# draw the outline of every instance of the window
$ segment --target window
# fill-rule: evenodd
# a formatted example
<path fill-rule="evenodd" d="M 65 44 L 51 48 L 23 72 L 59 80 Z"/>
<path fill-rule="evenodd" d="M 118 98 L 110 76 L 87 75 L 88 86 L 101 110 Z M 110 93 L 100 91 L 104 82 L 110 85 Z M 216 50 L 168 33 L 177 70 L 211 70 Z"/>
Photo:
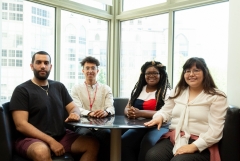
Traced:
<path fill-rule="evenodd" d="M 84 75 L 81 70 L 79 70 L 78 77 L 79 80 L 84 80 L 85 79 Z M 81 83 L 80 81 L 79 83 Z"/>
<path fill-rule="evenodd" d="M 11 57 L 15 57 L 15 50 L 9 50 L 9 55 L 7 56 Z"/>
<path fill-rule="evenodd" d="M 22 47 L 23 41 L 22 35 L 16 35 L 16 45 L 17 49 L 18 47 Z"/>
<path fill-rule="evenodd" d="M 42 19 L 42 24 L 43 26 L 47 26 L 47 20 L 46 19 Z"/>
<path fill-rule="evenodd" d="M 1 96 L 1 100 L 6 100 L 8 98 L 5 96 Z"/>
<path fill-rule="evenodd" d="M 168 1 L 166 0 L 123 0 L 123 10 L 125 11 L 134 9 L 144 7 L 158 4 L 163 3 Z"/>
<path fill-rule="evenodd" d="M 4 0 L 0 4 L 2 4 L 3 14 L 4 21 L 1 18 L 1 30 L 2 40 L 0 45 L 2 49 L 1 54 L 0 74 L 0 78 L 1 88 L 4 84 L 4 89 L 0 88 L 0 94 L 1 98 L 0 102 L 5 101 L 10 101 L 7 99 L 11 98 L 12 93 L 15 87 L 20 84 L 24 82 L 33 76 L 32 70 L 30 69 L 29 64 L 31 61 L 32 51 L 34 52 L 42 50 L 47 51 L 51 56 L 52 60 L 54 60 L 55 22 L 55 8 L 42 5 L 34 3 L 27 1 L 15 0 L 8 4 L 9 0 Z M 50 16 L 49 16 L 48 20 L 51 22 L 49 26 L 36 25 L 36 23 L 31 23 L 32 17 L 37 15 L 33 13 L 35 9 L 36 12 L 36 8 L 41 8 L 48 12 Z M 54 79 L 54 70 L 52 70 L 49 79 Z M 4 12 L 9 9 L 9 13 Z M 52 61 L 53 66 L 55 61 Z M 26 20 L 23 19 L 25 16 Z M 33 36 L 35 41 L 33 41 Z"/>
<path fill-rule="evenodd" d="M 9 20 L 15 20 L 15 13 L 9 13 Z"/>
<path fill-rule="evenodd" d="M 84 27 L 83 26 L 80 28 L 79 41 L 79 51 L 80 55 L 85 55 L 86 51 L 86 31 Z"/>
<path fill-rule="evenodd" d="M 31 22 L 36 24 L 44 26 L 48 26 L 50 25 L 49 22 L 49 11 L 48 11 L 44 9 L 33 7 L 32 8 L 32 15 Z"/>
<path fill-rule="evenodd" d="M 15 66 L 15 59 L 8 59 L 8 65 L 11 66 Z"/>
<path fill-rule="evenodd" d="M 2 57 L 7 57 L 7 50 L 3 49 L 2 50 Z"/>
<path fill-rule="evenodd" d="M 45 10 L 43 10 L 42 15 L 42 17 L 47 17 L 47 11 Z"/>
<path fill-rule="evenodd" d="M 76 43 L 76 36 L 70 35 L 72 36 L 68 36 L 68 42 L 71 43 Z"/>
<path fill-rule="evenodd" d="M 107 67 L 107 63 L 106 65 L 107 62 L 105 54 L 106 55 L 107 54 L 106 49 L 100 49 L 100 60 L 99 60 L 101 63 L 101 67 Z"/>
<path fill-rule="evenodd" d="M 23 6 L 24 5 L 20 4 L 9 3 L 9 10 L 12 11 L 17 11 L 22 12 L 23 10 Z M 6 8 L 6 7 L 5 6 L 5 8 Z"/>
<path fill-rule="evenodd" d="M 7 20 L 8 18 L 8 13 L 6 12 L 2 12 L 2 19 L 3 19 Z"/>
<path fill-rule="evenodd" d="M 62 39 L 61 50 L 62 55 L 61 62 L 61 70 L 62 72 L 60 80 L 62 82 L 65 84 L 69 91 L 71 90 L 70 86 L 71 83 L 74 84 L 81 82 L 83 82 L 85 78 L 82 74 L 82 70 L 80 62 L 85 57 L 90 55 L 96 58 L 100 61 L 102 60 L 106 61 L 106 62 L 99 62 L 103 64 L 107 62 L 107 53 L 100 55 L 100 49 L 104 49 L 107 50 L 107 41 L 108 25 L 107 21 L 101 20 L 101 23 L 98 23 L 99 19 L 94 18 L 66 11 L 62 11 L 61 14 L 62 15 L 61 26 Z M 101 73 L 106 73 L 106 68 L 104 66 L 98 74 L 99 76 Z M 69 69 L 70 64 L 76 64 L 74 71 Z M 100 80 L 97 78 L 99 82 L 104 82 L 106 79 L 106 74 Z M 101 41 L 95 39 L 97 34 L 101 35 Z M 70 76 L 73 71 L 77 75 L 76 77 Z M 105 56 L 105 59 L 100 58 Z M 72 42 L 70 43 L 63 43 L 65 42 Z M 78 42 L 76 41 L 78 38 Z"/>
<path fill-rule="evenodd" d="M 131 20 L 121 23 L 121 38 L 120 61 L 120 97 L 130 97 L 131 91 L 133 88 L 139 77 L 141 67 L 146 61 L 150 61 L 155 60 L 160 62 L 167 66 L 168 58 L 168 39 L 163 39 L 164 36 L 168 34 L 168 13 L 160 15 Z M 131 24 L 138 24 L 139 21 L 141 21 L 142 26 L 137 25 L 135 27 Z"/>
<path fill-rule="evenodd" d="M 32 14 L 36 14 L 36 7 L 32 7 Z"/>
<path fill-rule="evenodd" d="M 18 11 L 22 12 L 23 10 L 23 5 L 19 4 L 17 4 L 17 8 L 16 11 Z"/>
<path fill-rule="evenodd" d="M 117 0 L 117 5 L 121 4 L 124 6 L 116 6 L 116 13 L 111 10 L 106 10 L 106 5 L 99 3 L 94 0 L 61 0 L 61 4 L 56 0 L 49 2 L 45 0 L 32 1 L 26 0 L 1 0 L 2 8 L 1 30 L 2 36 L 1 47 L 2 51 L 0 69 L 0 83 L 2 88 L 0 88 L 0 98 L 9 99 L 15 86 L 31 78 L 33 74 L 29 67 L 29 62 L 31 62 L 31 56 L 37 51 L 42 50 L 46 51 L 51 55 L 53 67 L 49 79 L 55 79 L 64 83 L 69 92 L 73 85 L 84 81 L 84 76 L 82 73 L 82 68 L 79 62 L 87 56 L 95 56 L 100 62 L 99 72 L 97 78 L 99 82 L 105 83 L 109 71 L 114 75 L 118 71 L 108 70 L 109 64 L 116 69 L 120 68 L 118 75 L 107 83 L 109 83 L 120 86 L 117 97 L 129 97 L 131 91 L 139 76 L 141 66 L 145 61 L 155 60 L 159 61 L 166 65 L 173 79 L 172 88 L 176 85 L 179 76 L 178 73 L 184 61 L 188 58 L 194 56 L 204 57 L 219 88 L 226 91 L 227 49 L 227 25 L 228 25 L 226 8 L 228 8 L 228 3 L 221 0 L 203 0 L 199 1 L 183 0 Z M 109 38 L 113 38 L 113 41 L 120 40 L 120 44 L 110 42 Z M 116 66 L 110 61 L 108 56 L 113 60 L 117 62 Z M 61 22 L 60 27 L 58 24 L 55 32 L 55 22 Z M 215 59 L 216 55 L 221 59 L 217 64 Z M 113 24 L 121 27 L 112 27 L 112 21 L 116 18 Z M 168 27 L 169 24 L 173 24 L 174 30 Z M 55 15 L 56 6 L 58 11 L 59 15 Z M 54 35 L 60 32 L 61 37 Z M 167 49 L 171 49 L 174 53 L 170 53 Z M 173 17 L 173 22 L 168 22 Z M 59 51 L 55 54 L 55 48 Z M 56 70 L 56 78 L 53 76 Z M 113 89 L 114 93 L 119 89 Z M 61 20 L 56 21 L 55 17 Z M 123 13 L 119 8 L 123 8 Z M 56 61 L 57 66 L 53 66 Z M 211 5 L 205 6 L 211 2 Z M 61 6 L 65 4 L 69 6 Z M 112 31 L 107 27 L 111 27 Z M 108 78 L 112 79 L 112 75 Z"/>
<path fill-rule="evenodd" d="M 68 72 L 67 75 L 68 78 L 71 79 L 75 79 L 75 72 Z"/>
<path fill-rule="evenodd" d="M 82 68 L 79 64 L 78 67 L 78 83 L 83 83 L 85 79 L 85 77 L 83 73 L 82 72 Z M 80 59 L 79 61 L 81 61 Z"/>
<path fill-rule="evenodd" d="M 15 11 L 16 9 L 16 4 L 10 3 L 9 4 L 9 10 L 11 11 Z"/>
<path fill-rule="evenodd" d="M 32 23 L 36 23 L 36 16 L 32 16 Z"/>
<path fill-rule="evenodd" d="M 22 51 L 20 50 L 16 50 L 16 57 L 22 57 Z"/>
<path fill-rule="evenodd" d="M 93 49 L 88 49 L 88 53 L 90 56 L 93 55 Z"/>
<path fill-rule="evenodd" d="M 8 3 L 4 3 L 3 1 L 2 6 L 2 10 L 8 10 Z"/>
<path fill-rule="evenodd" d="M 2 59 L 1 62 L 2 67 L 3 66 L 7 66 L 7 59 Z"/>
<path fill-rule="evenodd" d="M 31 51 L 30 59 L 31 57 L 32 59 L 32 56 L 37 52 L 35 51 Z"/>
<path fill-rule="evenodd" d="M 92 7 L 97 8 L 102 10 L 106 10 L 106 5 L 102 3 L 94 1 L 95 0 L 86 0 L 88 1 L 84 0 L 69 0 L 77 3 L 79 3 Z"/>
<path fill-rule="evenodd" d="M 23 21 L 23 14 L 16 14 L 16 20 L 19 21 Z"/>
<path fill-rule="evenodd" d="M 20 60 L 16 59 L 16 66 L 18 67 L 22 67 L 22 60 Z"/>
<path fill-rule="evenodd" d="M 37 24 L 41 25 L 42 24 L 41 21 L 42 19 L 38 17 L 37 18 Z"/>
<path fill-rule="evenodd" d="M 86 44 L 86 39 L 81 37 L 79 37 L 79 43 L 82 44 Z"/>
<path fill-rule="evenodd" d="M 13 13 L 9 13 L 9 20 L 23 21 L 23 14 Z"/>
<path fill-rule="evenodd" d="M 42 15 L 42 10 L 39 8 L 37 8 L 37 15 L 40 16 Z"/>
<path fill-rule="evenodd" d="M 74 49 L 68 49 L 68 51 L 67 60 L 71 61 L 75 61 L 76 59 L 75 60 L 76 53 Z"/>
<path fill-rule="evenodd" d="M 173 65 L 174 69 L 173 78 L 173 84 L 174 86 L 178 83 L 182 69 L 182 67 L 186 60 L 191 57 L 200 57 L 204 58 L 212 75 L 215 82 L 219 89 L 225 92 L 228 90 L 226 85 L 227 79 L 227 56 L 228 50 L 228 2 L 223 2 L 225 3 L 221 3 L 202 7 L 194 8 L 175 12 L 174 45 L 174 60 Z"/>

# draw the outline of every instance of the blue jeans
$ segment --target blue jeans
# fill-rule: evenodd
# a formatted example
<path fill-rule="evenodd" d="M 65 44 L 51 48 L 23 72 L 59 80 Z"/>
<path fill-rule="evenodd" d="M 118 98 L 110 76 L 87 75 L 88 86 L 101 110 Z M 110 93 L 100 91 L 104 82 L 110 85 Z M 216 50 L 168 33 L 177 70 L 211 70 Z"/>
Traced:
<path fill-rule="evenodd" d="M 161 127 L 160 130 L 157 130 L 157 128 L 136 129 L 130 129 L 125 132 L 122 136 L 122 151 L 121 160 L 124 161 L 144 161 L 147 151 L 152 147 L 153 147 L 163 134 L 167 133 L 169 129 L 168 130 L 168 125 Z"/>

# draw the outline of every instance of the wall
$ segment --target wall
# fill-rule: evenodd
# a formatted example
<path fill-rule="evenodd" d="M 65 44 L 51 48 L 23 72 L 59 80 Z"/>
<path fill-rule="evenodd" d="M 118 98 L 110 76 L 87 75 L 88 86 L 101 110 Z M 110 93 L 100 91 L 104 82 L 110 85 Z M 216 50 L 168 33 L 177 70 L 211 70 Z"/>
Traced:
<path fill-rule="evenodd" d="M 240 8 L 240 0 L 229 0 L 229 48 L 228 67 L 228 76 L 227 83 L 228 81 L 227 87 L 228 91 L 227 92 L 229 103 L 231 105 L 238 106 L 240 109 Z"/>

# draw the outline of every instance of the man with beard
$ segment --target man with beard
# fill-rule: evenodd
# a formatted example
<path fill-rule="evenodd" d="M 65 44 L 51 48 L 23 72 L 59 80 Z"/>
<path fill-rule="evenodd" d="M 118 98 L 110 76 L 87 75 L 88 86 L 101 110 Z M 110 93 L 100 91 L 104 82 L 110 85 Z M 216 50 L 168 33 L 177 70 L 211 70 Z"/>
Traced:
<path fill-rule="evenodd" d="M 10 109 L 16 128 L 20 133 L 19 137 L 15 142 L 14 147 L 18 154 L 24 157 L 29 158 L 35 161 L 51 161 L 51 155 L 61 156 L 66 152 L 77 154 L 81 154 L 81 161 L 93 161 L 97 160 L 97 156 L 99 145 L 98 141 L 91 137 L 85 136 L 81 136 L 65 128 L 65 122 L 74 121 L 78 121 L 80 118 L 80 111 L 74 103 L 67 90 L 62 83 L 48 79 L 52 67 L 50 55 L 46 52 L 40 51 L 33 55 L 30 66 L 34 74 L 33 78 L 17 86 L 14 91 L 10 103 Z"/>

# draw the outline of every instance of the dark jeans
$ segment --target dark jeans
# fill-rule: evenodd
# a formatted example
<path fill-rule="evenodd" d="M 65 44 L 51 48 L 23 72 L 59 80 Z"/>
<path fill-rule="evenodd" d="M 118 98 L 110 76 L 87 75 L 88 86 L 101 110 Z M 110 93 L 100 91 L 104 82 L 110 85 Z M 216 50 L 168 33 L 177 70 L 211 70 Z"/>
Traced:
<path fill-rule="evenodd" d="M 86 135 L 96 137 L 100 144 L 98 156 L 98 161 L 110 161 L 110 129 L 98 129 L 86 128 L 78 127 L 80 128 L 76 129 L 76 132 L 81 135 Z"/>
<path fill-rule="evenodd" d="M 208 149 L 206 149 L 200 153 L 198 152 L 193 153 L 189 154 L 183 154 L 174 156 L 172 151 L 174 146 L 170 140 L 168 139 L 163 139 L 160 141 L 146 153 L 145 161 L 210 161 L 210 153 Z M 189 142 L 189 144 L 193 142 L 195 140 L 190 139 Z"/>
<path fill-rule="evenodd" d="M 122 136 L 122 156 L 121 154 L 122 161 L 144 161 L 145 157 L 146 154 L 149 149 L 155 145 L 162 135 L 168 132 L 168 126 L 164 126 L 166 127 L 163 127 L 159 130 L 157 130 L 157 128 L 136 129 L 130 129 L 125 132 Z"/>

